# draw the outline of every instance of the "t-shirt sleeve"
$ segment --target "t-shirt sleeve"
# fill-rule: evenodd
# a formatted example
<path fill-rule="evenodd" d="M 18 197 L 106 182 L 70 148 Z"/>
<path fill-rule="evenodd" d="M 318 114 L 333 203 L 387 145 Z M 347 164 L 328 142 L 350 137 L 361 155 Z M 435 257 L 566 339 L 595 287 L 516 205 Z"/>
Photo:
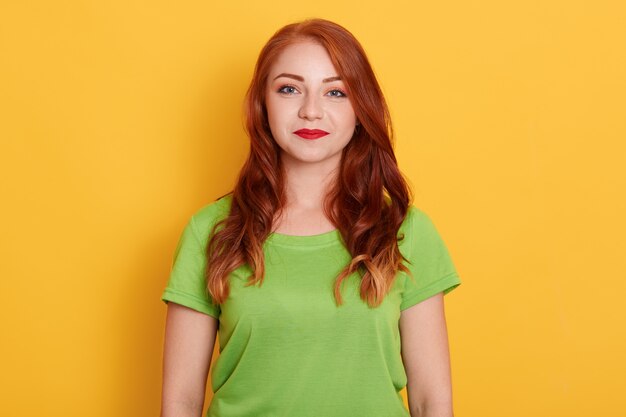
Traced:
<path fill-rule="evenodd" d="M 207 242 L 203 242 L 199 239 L 193 215 L 183 230 L 174 253 L 173 262 L 167 285 L 160 298 L 166 303 L 171 301 L 217 318 L 220 314 L 220 306 L 214 303 L 206 287 L 205 271 L 207 262 L 205 253 Z"/>
<path fill-rule="evenodd" d="M 440 292 L 446 294 L 462 284 L 445 244 L 428 215 L 418 208 L 411 206 L 407 215 L 407 227 L 404 231 L 406 241 L 403 246 L 407 249 L 401 253 L 411 262 L 405 264 L 414 276 L 404 274 L 405 282 L 400 309 L 404 310 Z"/>

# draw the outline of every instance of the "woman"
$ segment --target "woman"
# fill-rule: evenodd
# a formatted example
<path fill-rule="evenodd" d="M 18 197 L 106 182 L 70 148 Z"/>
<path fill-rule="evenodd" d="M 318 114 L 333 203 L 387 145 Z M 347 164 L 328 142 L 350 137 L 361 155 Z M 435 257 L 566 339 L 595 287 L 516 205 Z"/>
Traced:
<path fill-rule="evenodd" d="M 391 143 L 391 125 L 385 100 L 361 45 L 347 30 L 332 22 L 315 19 L 285 26 L 272 37 L 261 51 L 246 99 L 247 132 L 251 141 L 250 153 L 232 193 L 200 209 L 190 219 L 180 239 L 168 285 L 161 298 L 168 304 L 164 357 L 162 416 L 200 416 L 216 334 L 219 330 L 220 355 L 210 376 L 214 396 L 206 414 L 211 417 L 269 416 L 322 417 L 382 417 L 409 416 L 399 393 L 406 385 L 411 416 L 452 416 L 450 370 L 443 295 L 461 284 L 445 246 L 427 215 L 410 204 L 409 190 L 397 166 Z"/>

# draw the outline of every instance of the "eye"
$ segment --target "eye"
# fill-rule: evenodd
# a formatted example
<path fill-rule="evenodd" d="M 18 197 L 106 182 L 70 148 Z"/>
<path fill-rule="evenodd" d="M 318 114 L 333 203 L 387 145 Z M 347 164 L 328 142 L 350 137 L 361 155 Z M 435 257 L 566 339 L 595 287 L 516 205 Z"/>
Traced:
<path fill-rule="evenodd" d="M 285 86 L 281 86 L 277 91 L 278 93 L 285 94 L 293 94 L 297 92 L 297 91 L 296 87 L 289 85 L 283 85 Z"/>
<path fill-rule="evenodd" d="M 347 96 L 346 93 L 341 90 L 338 89 L 334 89 L 330 91 L 327 94 L 333 97 L 345 97 Z"/>

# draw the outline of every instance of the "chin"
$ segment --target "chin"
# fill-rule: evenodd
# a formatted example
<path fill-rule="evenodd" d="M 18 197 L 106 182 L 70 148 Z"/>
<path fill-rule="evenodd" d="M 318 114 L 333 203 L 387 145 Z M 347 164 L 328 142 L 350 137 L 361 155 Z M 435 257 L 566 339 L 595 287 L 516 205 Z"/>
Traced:
<path fill-rule="evenodd" d="M 340 157 L 331 156 L 327 155 L 315 154 L 300 154 L 298 155 L 290 155 L 286 158 L 285 163 L 304 164 L 329 163 L 331 163 L 335 158 L 339 163 Z"/>

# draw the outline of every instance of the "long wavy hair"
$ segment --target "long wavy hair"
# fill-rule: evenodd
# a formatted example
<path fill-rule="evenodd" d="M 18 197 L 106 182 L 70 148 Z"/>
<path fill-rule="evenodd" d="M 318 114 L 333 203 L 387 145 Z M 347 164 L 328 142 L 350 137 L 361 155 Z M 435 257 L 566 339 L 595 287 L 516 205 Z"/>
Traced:
<path fill-rule="evenodd" d="M 336 279 L 334 293 L 337 305 L 343 304 L 340 289 L 342 281 L 356 271 L 361 277 L 360 297 L 372 307 L 379 306 L 391 287 L 398 270 L 409 273 L 398 247 L 398 231 L 406 216 L 411 199 L 410 190 L 397 164 L 392 145 L 393 131 L 388 107 L 371 66 L 361 45 L 350 32 L 338 24 L 322 19 L 310 19 L 283 27 L 272 36 L 260 52 L 244 104 L 245 127 L 250 140 L 250 151 L 233 190 L 229 215 L 213 226 L 207 250 L 207 289 L 216 303 L 222 304 L 229 295 L 228 275 L 237 268 L 247 263 L 252 272 L 246 285 L 262 284 L 265 272 L 263 243 L 272 231 L 274 219 L 281 214 L 285 204 L 284 175 L 279 148 L 270 131 L 265 102 L 268 74 L 273 63 L 286 46 L 305 40 L 316 42 L 325 47 L 338 74 L 344 82 L 357 119 L 360 123 L 347 146 L 343 149 L 340 168 L 335 181 L 328 189 L 324 202 L 324 213 L 340 232 L 344 245 L 353 257 Z"/>

